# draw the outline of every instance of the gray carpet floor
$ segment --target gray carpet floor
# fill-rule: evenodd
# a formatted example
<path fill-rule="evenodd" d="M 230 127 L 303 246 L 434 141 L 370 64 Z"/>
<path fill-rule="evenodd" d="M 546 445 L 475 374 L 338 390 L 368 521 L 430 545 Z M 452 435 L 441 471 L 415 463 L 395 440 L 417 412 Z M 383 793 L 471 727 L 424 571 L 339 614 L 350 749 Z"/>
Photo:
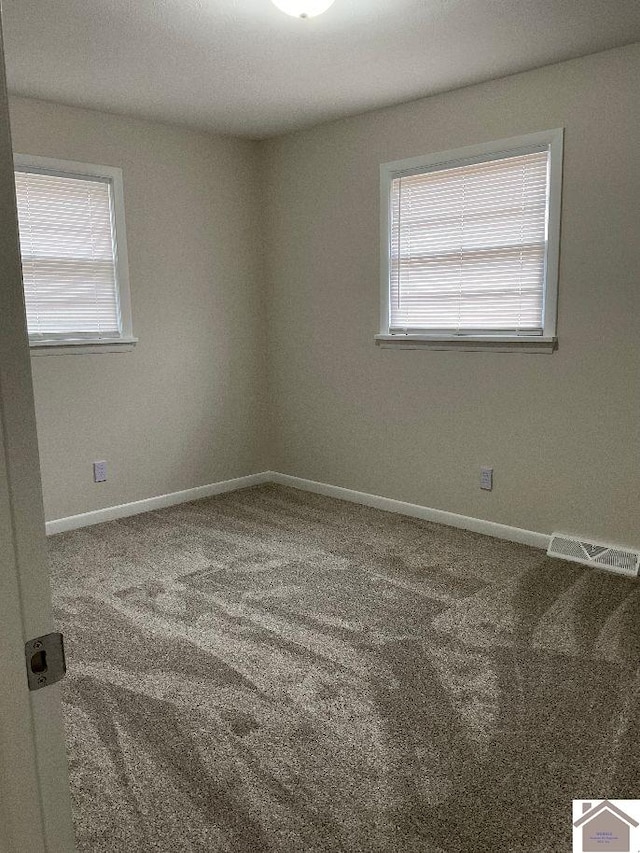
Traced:
<path fill-rule="evenodd" d="M 640 797 L 640 583 L 546 558 L 542 551 L 278 486 L 268 485 L 51 537 L 49 542 L 56 617 L 66 639 L 69 671 L 63 687 L 78 850 L 117 853 L 208 851 L 215 853 L 561 853 L 571 849 L 571 798 Z"/>

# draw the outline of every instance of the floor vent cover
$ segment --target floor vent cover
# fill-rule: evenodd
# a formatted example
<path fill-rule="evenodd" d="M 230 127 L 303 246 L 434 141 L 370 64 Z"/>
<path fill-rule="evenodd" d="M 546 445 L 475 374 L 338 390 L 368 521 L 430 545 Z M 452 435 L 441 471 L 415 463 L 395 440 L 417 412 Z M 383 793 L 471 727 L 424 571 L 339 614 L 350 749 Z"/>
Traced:
<path fill-rule="evenodd" d="M 583 540 L 563 534 L 553 533 L 547 553 L 550 556 L 576 562 L 632 577 L 637 577 L 640 569 L 640 552 L 625 549 L 615 546 Z"/>

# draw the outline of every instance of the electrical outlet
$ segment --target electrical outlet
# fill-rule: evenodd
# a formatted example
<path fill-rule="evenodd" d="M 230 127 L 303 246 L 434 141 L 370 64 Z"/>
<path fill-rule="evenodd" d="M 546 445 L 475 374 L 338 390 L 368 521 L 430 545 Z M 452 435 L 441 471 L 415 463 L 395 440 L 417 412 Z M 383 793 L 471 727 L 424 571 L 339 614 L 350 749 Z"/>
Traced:
<path fill-rule="evenodd" d="M 492 490 L 493 486 L 493 468 L 481 467 L 480 488 L 484 490 Z"/>
<path fill-rule="evenodd" d="M 96 483 L 105 482 L 107 479 L 107 461 L 96 461 L 93 463 L 94 481 Z"/>

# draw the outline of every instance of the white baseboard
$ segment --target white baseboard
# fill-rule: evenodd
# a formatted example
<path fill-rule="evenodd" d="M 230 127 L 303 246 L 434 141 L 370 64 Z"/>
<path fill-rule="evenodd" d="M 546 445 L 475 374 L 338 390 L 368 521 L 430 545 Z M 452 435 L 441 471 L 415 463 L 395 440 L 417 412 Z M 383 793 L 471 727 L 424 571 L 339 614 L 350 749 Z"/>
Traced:
<path fill-rule="evenodd" d="M 543 549 L 547 550 L 551 535 L 536 532 L 436 509 L 301 478 L 276 472 L 269 471 L 267 480 L 279 484 L 364 505 L 425 520 Z"/>
<path fill-rule="evenodd" d="M 549 535 L 436 509 L 271 471 L 263 472 L 172 493 L 46 522 L 46 533 L 50 535 L 146 512 L 219 494 L 270 482 L 343 500 L 417 518 L 547 550 L 550 539 Z"/>
<path fill-rule="evenodd" d="M 46 534 L 50 535 L 163 508 L 174 505 L 257 485 L 271 481 L 270 472 L 263 472 L 202 486 L 106 508 L 46 522 Z"/>

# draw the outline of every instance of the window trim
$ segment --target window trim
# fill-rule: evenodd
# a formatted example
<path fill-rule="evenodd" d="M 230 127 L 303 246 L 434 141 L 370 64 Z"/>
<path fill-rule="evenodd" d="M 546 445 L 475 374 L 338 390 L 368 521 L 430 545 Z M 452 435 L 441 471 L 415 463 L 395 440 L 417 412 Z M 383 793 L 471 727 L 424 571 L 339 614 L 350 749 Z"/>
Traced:
<path fill-rule="evenodd" d="M 447 151 L 381 164 L 380 169 L 380 244 L 381 250 L 380 331 L 374 337 L 380 347 L 406 349 L 453 349 L 469 351 L 486 350 L 532 352 L 551 352 L 557 347 L 557 312 L 561 209 L 563 147 L 564 128 L 550 130 L 512 137 Z M 488 331 L 482 334 L 448 333 L 409 334 L 391 333 L 389 326 L 391 211 L 391 188 L 393 179 L 454 166 L 462 166 L 542 150 L 549 147 L 549 203 L 548 236 L 545 272 L 543 335 L 512 334 Z"/>
<path fill-rule="evenodd" d="M 83 178 L 92 177 L 105 179 L 111 184 L 113 228 L 115 236 L 115 268 L 121 331 L 120 337 L 106 338 L 96 338 L 85 335 L 81 337 L 54 335 L 49 338 L 28 337 L 31 356 L 117 352 L 130 351 L 139 340 L 133 335 L 127 241 L 124 206 L 124 192 L 122 168 L 15 153 L 14 158 L 15 171 L 38 172 L 53 175 Z"/>

